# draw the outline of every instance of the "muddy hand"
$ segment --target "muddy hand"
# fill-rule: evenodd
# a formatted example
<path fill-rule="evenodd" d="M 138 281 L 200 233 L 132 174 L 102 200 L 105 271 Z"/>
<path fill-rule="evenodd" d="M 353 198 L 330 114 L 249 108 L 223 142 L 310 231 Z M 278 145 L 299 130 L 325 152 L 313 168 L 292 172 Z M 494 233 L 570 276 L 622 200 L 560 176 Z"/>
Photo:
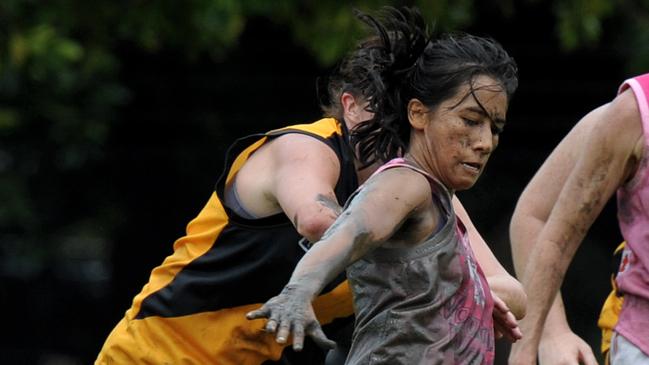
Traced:
<path fill-rule="evenodd" d="M 293 338 L 293 349 L 299 352 L 303 347 L 305 334 L 309 336 L 321 347 L 331 349 L 336 346 L 335 342 L 327 338 L 315 316 L 309 297 L 304 295 L 294 288 L 286 287 L 279 295 L 271 299 L 263 305 L 260 309 L 249 312 L 246 316 L 249 320 L 261 318 L 268 318 L 265 328 L 266 332 L 276 333 L 276 341 L 281 344 L 286 343 L 291 334 Z"/>

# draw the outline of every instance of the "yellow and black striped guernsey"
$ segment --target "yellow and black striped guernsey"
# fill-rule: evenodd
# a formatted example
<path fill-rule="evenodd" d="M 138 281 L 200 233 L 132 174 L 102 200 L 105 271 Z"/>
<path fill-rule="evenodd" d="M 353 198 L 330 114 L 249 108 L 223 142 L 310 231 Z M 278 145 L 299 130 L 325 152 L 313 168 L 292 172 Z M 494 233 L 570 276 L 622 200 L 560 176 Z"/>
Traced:
<path fill-rule="evenodd" d="M 224 170 L 216 185 L 214 192 L 198 216 L 188 224 L 185 235 L 174 243 L 174 253 L 152 271 L 149 281 L 134 299 L 131 307 L 109 336 L 95 364 L 214 364 L 255 365 L 279 361 L 283 364 L 306 364 L 322 362 L 323 352 L 311 343 L 301 352 L 297 353 L 276 343 L 273 335 L 263 332 L 264 320 L 248 321 L 244 315 L 281 291 L 305 251 L 298 243 L 301 238 L 287 217 L 283 214 L 257 219 L 246 219 L 238 216 L 222 204 L 225 186 L 252 153 L 270 139 L 288 133 L 300 133 L 312 136 L 331 147 L 340 159 L 341 171 L 335 190 L 338 201 L 343 204 L 358 186 L 351 148 L 347 144 L 346 129 L 334 119 L 326 118 L 310 124 L 296 125 L 237 140 L 229 149 Z M 323 291 L 314 303 L 314 309 L 326 333 L 335 339 L 337 331 L 354 320 L 351 295 L 346 282 L 342 276 Z"/>

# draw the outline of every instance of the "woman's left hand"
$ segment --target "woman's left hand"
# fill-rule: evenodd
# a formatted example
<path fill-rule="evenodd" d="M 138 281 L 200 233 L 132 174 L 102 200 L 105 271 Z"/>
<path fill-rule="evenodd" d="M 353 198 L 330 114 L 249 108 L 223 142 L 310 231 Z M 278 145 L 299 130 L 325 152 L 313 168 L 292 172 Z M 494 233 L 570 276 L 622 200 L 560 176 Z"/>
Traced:
<path fill-rule="evenodd" d="M 518 325 L 518 323 L 515 317 L 503 300 L 501 299 L 492 291 L 492 296 L 494 301 L 493 318 L 495 334 L 497 339 L 504 337 L 512 343 L 522 338 L 522 333 Z"/>

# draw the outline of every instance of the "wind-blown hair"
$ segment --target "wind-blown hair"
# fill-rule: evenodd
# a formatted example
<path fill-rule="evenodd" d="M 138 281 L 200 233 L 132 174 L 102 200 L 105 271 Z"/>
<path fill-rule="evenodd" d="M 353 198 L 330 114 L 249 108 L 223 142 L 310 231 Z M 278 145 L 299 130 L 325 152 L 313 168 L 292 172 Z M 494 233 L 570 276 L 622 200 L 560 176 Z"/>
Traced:
<path fill-rule="evenodd" d="M 460 87 L 467 84 L 471 86 L 470 95 L 475 91 L 472 86 L 475 78 L 482 75 L 489 76 L 498 82 L 510 100 L 518 84 L 516 63 L 496 40 L 459 33 L 442 35 L 436 39 L 430 37 L 424 19 L 416 8 L 400 8 L 384 7 L 378 18 L 356 11 L 356 16 L 373 30 L 373 36 L 359 44 L 357 48 L 340 63 L 337 70 L 330 78 L 328 88 L 331 105 L 325 112 L 334 110 L 343 92 L 349 92 L 355 96 L 359 96 L 368 102 L 367 110 L 374 113 L 373 118 L 358 125 L 351 132 L 351 142 L 357 149 L 359 160 L 363 166 L 386 161 L 404 153 L 409 144 L 411 127 L 408 120 L 407 107 L 409 101 L 416 98 L 433 110 L 442 102 L 455 95 Z M 332 114 L 339 119 L 343 116 Z M 343 113 L 338 104 L 339 113 Z"/>

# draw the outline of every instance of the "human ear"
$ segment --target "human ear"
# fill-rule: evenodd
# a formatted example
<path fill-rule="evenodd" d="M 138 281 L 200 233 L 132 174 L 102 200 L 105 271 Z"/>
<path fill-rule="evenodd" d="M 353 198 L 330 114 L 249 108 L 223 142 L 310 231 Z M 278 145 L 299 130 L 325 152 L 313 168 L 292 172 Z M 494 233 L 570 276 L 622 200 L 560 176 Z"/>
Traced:
<path fill-rule="evenodd" d="M 341 104 L 343 109 L 344 117 L 353 119 L 357 117 L 359 110 L 359 106 L 356 102 L 355 97 L 351 94 L 347 92 L 343 92 L 341 96 Z"/>
<path fill-rule="evenodd" d="M 341 96 L 341 103 L 343 111 L 343 117 L 347 125 L 350 129 L 361 123 L 369 120 L 373 118 L 373 113 L 367 110 L 368 104 L 362 97 L 355 97 L 352 93 L 344 92 Z"/>
<path fill-rule="evenodd" d="M 420 100 L 416 99 L 411 99 L 408 103 L 407 110 L 408 118 L 411 125 L 413 129 L 421 130 L 424 129 L 428 121 L 427 114 L 429 110 Z"/>

